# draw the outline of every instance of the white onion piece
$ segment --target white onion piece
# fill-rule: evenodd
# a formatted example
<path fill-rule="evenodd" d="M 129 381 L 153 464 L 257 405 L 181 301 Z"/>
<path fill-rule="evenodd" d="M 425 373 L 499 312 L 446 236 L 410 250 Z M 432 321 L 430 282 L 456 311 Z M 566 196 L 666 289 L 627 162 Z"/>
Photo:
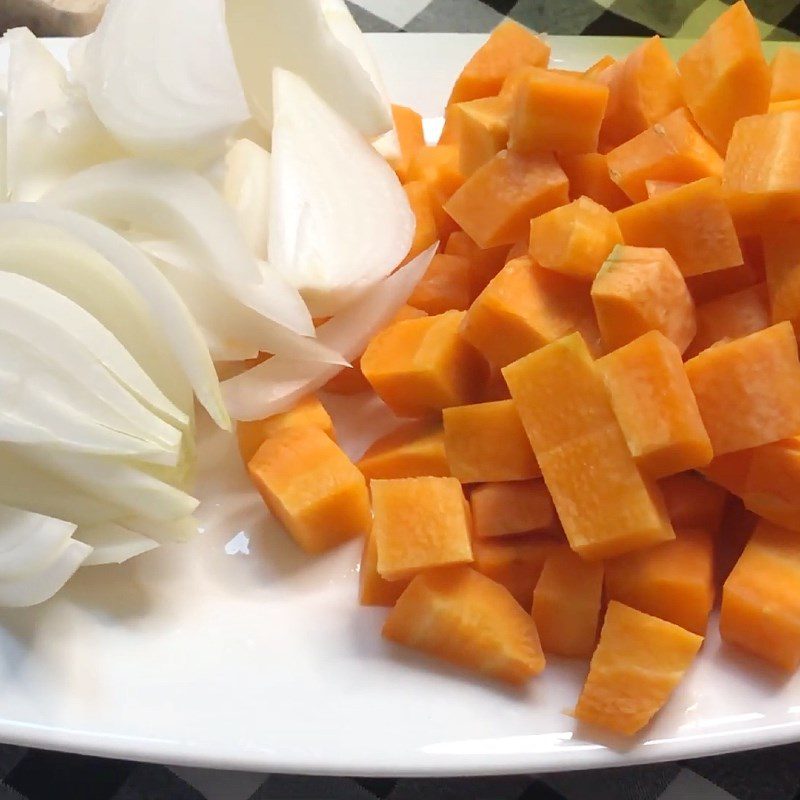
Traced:
<path fill-rule="evenodd" d="M 238 224 L 251 251 L 259 260 L 267 259 L 270 172 L 270 155 L 265 149 L 248 139 L 239 139 L 232 146 L 226 155 L 222 192 L 224 198 L 234 211 Z"/>
<path fill-rule="evenodd" d="M 109 522 L 91 527 L 79 527 L 75 534 L 76 539 L 92 547 L 92 551 L 83 562 L 84 567 L 109 564 L 119 564 L 158 547 L 159 543 L 137 532 L 131 530 L 115 522 Z"/>
<path fill-rule="evenodd" d="M 164 348 L 161 334 L 142 298 L 127 279 L 105 259 L 85 243 L 68 235 L 56 227 L 31 220 L 14 219 L 0 222 L 0 270 L 17 273 L 48 286 L 81 306 L 116 337 L 168 398 L 186 414 L 193 412 L 193 396 L 191 387 L 170 350 Z"/>
<path fill-rule="evenodd" d="M 321 387 L 341 369 L 337 366 L 310 364 L 274 357 L 243 373 L 223 382 L 222 387 L 224 398 L 232 416 L 239 420 L 261 419 L 286 410 L 307 394 Z M 357 300 L 318 328 L 318 339 L 352 361 L 361 354 L 375 333 L 390 322 L 395 313 L 406 301 L 425 272 L 438 246 L 434 245 L 388 277 L 369 289 Z"/>
<path fill-rule="evenodd" d="M 0 581 L 17 578 L 45 567 L 56 558 L 71 537 L 76 528 L 74 524 L 5 505 L 0 505 Z"/>
<path fill-rule="evenodd" d="M 301 293 L 314 317 L 332 316 L 366 289 L 393 271 L 409 251 L 416 223 L 406 195 L 391 167 L 358 132 L 325 103 L 302 78 L 284 70 L 274 71 L 275 103 L 271 167 L 269 238 L 269 260 Z"/>
<path fill-rule="evenodd" d="M 226 11 L 228 28 L 236 62 L 251 109 L 268 132 L 273 126 L 272 72 L 277 67 L 289 70 L 302 76 L 326 102 L 368 138 L 377 136 L 392 128 L 391 107 L 379 77 L 377 68 L 364 38 L 342 0 L 226 0 Z"/>
<path fill-rule="evenodd" d="M 177 292 L 152 262 L 133 245 L 115 232 L 92 220 L 70 211 L 40 204 L 14 204 L 0 204 L 0 222 L 19 220 L 34 220 L 55 226 L 88 245 L 115 267 L 137 290 L 160 325 L 164 342 L 171 350 L 191 384 L 199 400 L 219 427 L 230 429 L 230 419 L 222 401 L 219 384 L 210 355 L 197 325 Z"/>
<path fill-rule="evenodd" d="M 18 28 L 7 32 L 4 38 L 9 43 L 9 88 L 6 111 L 7 126 L 6 151 L 7 186 L 11 199 L 36 200 L 50 187 L 67 176 L 99 161 L 120 157 L 122 150 L 101 125 L 81 89 L 70 83 L 65 70 L 48 49 L 27 28 Z"/>
<path fill-rule="evenodd" d="M 26 607 L 38 604 L 50 598 L 70 579 L 91 553 L 92 549 L 89 545 L 70 539 L 54 560 L 43 569 L 16 579 L 0 580 L 0 606 L 9 607 Z"/>
<path fill-rule="evenodd" d="M 77 78 L 85 88 L 94 111 L 109 131 L 132 151 L 196 163 L 209 159 L 222 148 L 228 135 L 250 116 L 237 72 L 225 26 L 223 0 L 110 0 L 98 28 L 76 57 Z"/>
<path fill-rule="evenodd" d="M 185 169 L 141 159 L 128 159 L 97 165 L 67 179 L 47 195 L 43 200 L 106 222 L 120 222 L 162 238 L 177 238 L 191 253 L 197 269 L 215 277 L 243 304 L 296 333 L 313 336 L 314 330 L 310 314 L 300 295 L 275 269 L 261 269 L 238 228 L 233 212 L 205 179 Z"/>
<path fill-rule="evenodd" d="M 198 522 L 192 515 L 177 520 L 165 521 L 149 520 L 141 517 L 129 517 L 119 520 L 120 524 L 132 531 L 139 533 L 162 544 L 170 542 L 184 542 L 188 541 L 198 534 Z"/>

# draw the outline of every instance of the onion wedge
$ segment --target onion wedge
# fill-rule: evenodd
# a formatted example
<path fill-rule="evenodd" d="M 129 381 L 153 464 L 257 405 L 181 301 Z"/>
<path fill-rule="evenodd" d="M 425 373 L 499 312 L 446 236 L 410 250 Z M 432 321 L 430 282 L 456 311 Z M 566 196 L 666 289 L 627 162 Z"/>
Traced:
<path fill-rule="evenodd" d="M 92 547 L 92 551 L 84 561 L 82 566 L 90 566 L 121 563 L 158 547 L 159 543 L 116 522 L 109 522 L 91 527 L 79 527 L 75 534 L 76 539 Z"/>
<path fill-rule="evenodd" d="M 232 145 L 225 158 L 224 177 L 222 183 L 222 193 L 225 200 L 234 211 L 240 228 L 251 251 L 259 260 L 267 259 L 270 170 L 270 154 L 262 147 L 248 139 L 239 139 Z"/>
<path fill-rule="evenodd" d="M 46 567 L 60 552 L 66 545 L 76 528 L 74 524 L 4 505 L 0 505 L 0 582 L 21 577 Z"/>

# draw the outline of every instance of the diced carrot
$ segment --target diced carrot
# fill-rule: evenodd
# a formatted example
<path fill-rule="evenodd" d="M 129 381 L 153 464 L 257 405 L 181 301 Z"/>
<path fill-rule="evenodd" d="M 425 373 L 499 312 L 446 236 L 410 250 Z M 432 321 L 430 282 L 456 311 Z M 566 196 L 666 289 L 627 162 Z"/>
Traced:
<path fill-rule="evenodd" d="M 453 124 L 458 126 L 459 161 L 461 174 L 467 177 L 493 158 L 496 154 L 507 147 L 509 132 L 510 99 L 499 95 L 451 105 L 447 113 L 453 115 L 454 120 Z"/>
<path fill-rule="evenodd" d="M 453 145 L 424 146 L 415 153 L 410 162 L 408 173 L 408 181 L 421 181 L 426 184 L 431 194 L 433 211 L 436 221 L 439 239 L 444 240 L 457 227 L 444 209 L 445 202 L 464 184 L 464 178 L 459 169 L 459 160 L 458 147 Z"/>
<path fill-rule="evenodd" d="M 664 248 L 645 248 L 625 246 L 616 248 L 598 273 L 591 288 L 591 296 L 602 336 L 608 349 L 612 350 L 634 340 L 650 330 L 659 330 L 683 352 L 696 334 L 695 308 L 684 279 L 671 255 Z"/>
<path fill-rule="evenodd" d="M 438 240 L 439 236 L 434 208 L 434 202 L 427 184 L 422 181 L 414 181 L 405 184 L 403 188 L 406 193 L 409 203 L 415 217 L 415 231 L 411 246 L 405 260 L 409 261 L 429 248 Z"/>
<path fill-rule="evenodd" d="M 686 353 L 686 357 L 690 358 L 722 340 L 739 338 L 764 329 L 771 324 L 769 299 L 766 284 L 762 283 L 721 297 L 698 306 L 696 310 L 697 326 L 697 333 Z"/>
<path fill-rule="evenodd" d="M 410 163 L 415 153 L 425 145 L 422 117 L 415 111 L 408 107 L 396 104 L 391 107 L 394 124 L 394 128 L 400 148 L 400 159 L 392 164 L 401 182 L 406 183 Z"/>
<path fill-rule="evenodd" d="M 441 145 L 453 145 L 458 146 L 459 140 L 459 126 L 457 123 L 457 114 L 455 110 L 457 103 L 445 108 L 444 120 L 441 132 L 436 144 Z"/>
<path fill-rule="evenodd" d="M 752 448 L 716 456 L 708 465 L 701 470 L 702 474 L 710 480 L 734 494 L 741 497 L 746 493 L 747 478 L 752 460 Z"/>
<path fill-rule="evenodd" d="M 532 613 L 544 652 L 568 657 L 587 658 L 591 656 L 596 644 L 601 606 L 604 568 L 602 564 L 585 562 L 564 545 L 554 550 L 547 558 L 533 594 Z"/>
<path fill-rule="evenodd" d="M 469 562 L 473 560 L 470 538 L 471 525 L 468 507 L 459 482 L 455 478 L 441 477 L 419 477 L 400 479 L 375 479 L 370 482 L 374 519 L 372 531 L 376 541 L 378 573 L 388 581 L 408 578 L 426 569 Z"/>
<path fill-rule="evenodd" d="M 517 411 L 511 399 L 446 408 L 443 412 L 445 446 L 450 473 L 464 483 L 526 480 L 540 476 L 540 471 Z"/>
<path fill-rule="evenodd" d="M 795 111 L 800 110 L 800 99 L 792 99 L 794 100 L 789 100 L 774 102 L 770 102 L 766 114 L 778 114 L 787 111 Z"/>
<path fill-rule="evenodd" d="M 414 289 L 408 300 L 408 304 L 431 315 L 441 314 L 449 310 L 467 310 L 472 300 L 471 274 L 469 262 L 461 256 L 436 254 L 432 259 L 425 273 Z"/>
<path fill-rule="evenodd" d="M 483 391 L 480 398 L 480 403 L 487 403 L 510 399 L 510 393 L 503 377 L 500 369 L 496 367 L 490 367 L 490 373 Z"/>
<path fill-rule="evenodd" d="M 401 596 L 382 627 L 384 637 L 487 676 L 514 684 L 522 684 L 545 668 L 545 660 L 533 620 L 516 602 L 507 589 L 468 567 L 454 567 L 418 575 Z"/>
<path fill-rule="evenodd" d="M 506 367 L 503 371 L 572 549 L 588 560 L 607 558 L 674 537 L 657 485 L 641 476 L 631 455 L 613 411 L 602 377 L 580 335 L 576 333 L 538 350 Z"/>
<path fill-rule="evenodd" d="M 714 599 L 714 565 L 713 538 L 708 531 L 697 528 L 676 530 L 676 539 L 648 549 L 625 555 L 606 563 L 605 585 L 608 598 L 618 601 L 638 610 L 673 623 L 697 634 L 704 634 Z"/>
<path fill-rule="evenodd" d="M 398 416 L 429 416 L 449 406 L 465 404 L 476 400 L 486 375 L 485 362 L 459 332 L 466 312 L 450 311 L 440 315 L 398 322 L 377 334 L 370 343 L 361 359 L 362 371 L 377 394 Z"/>
<path fill-rule="evenodd" d="M 518 83 L 509 120 L 509 150 L 525 155 L 556 151 L 564 153 L 584 153 L 596 151 L 600 128 L 608 99 L 609 88 L 601 83 L 544 69 L 531 67 Z"/>
<path fill-rule="evenodd" d="M 474 172 L 446 203 L 445 210 L 466 233 L 482 248 L 512 244 L 527 234 L 530 219 L 568 201 L 568 179 L 552 154 L 526 156 L 502 150 L 491 160 Z"/>
<path fill-rule="evenodd" d="M 552 210 L 532 220 L 530 228 L 530 255 L 534 261 L 544 267 L 576 278 L 593 279 L 615 245 L 622 244 L 622 236 L 613 213 L 587 197 L 582 197 L 569 204 Z"/>
<path fill-rule="evenodd" d="M 596 347 L 598 337 L 591 300 L 585 283 L 540 267 L 526 257 L 508 263 L 477 298 L 466 314 L 463 330 L 464 337 L 483 354 L 493 366 L 502 367 L 538 348 L 576 330 L 581 330 Z"/>
<path fill-rule="evenodd" d="M 601 73 L 617 62 L 615 58 L 608 54 L 603 56 L 583 72 L 584 77 L 588 79 L 595 79 Z"/>
<path fill-rule="evenodd" d="M 388 479 L 430 476 L 437 477 L 448 477 L 450 473 L 444 443 L 444 435 L 441 423 L 425 420 L 406 423 L 375 441 L 366 451 L 356 465 L 368 481 L 372 479 Z"/>
<path fill-rule="evenodd" d="M 529 253 L 529 234 L 528 234 L 513 244 L 508 250 L 506 255 L 505 264 L 507 264 L 515 260 L 528 257 Z"/>
<path fill-rule="evenodd" d="M 342 370 L 324 386 L 324 390 L 330 393 L 341 395 L 352 395 L 370 390 L 371 386 L 364 376 L 361 369 L 360 356 L 352 362 L 351 368 Z M 423 311 L 406 304 L 399 308 L 391 323 L 412 319 L 422 318 L 427 315 Z"/>
<path fill-rule="evenodd" d="M 613 408 L 630 450 L 638 466 L 648 475 L 659 478 L 707 465 L 713 457 L 713 451 L 677 347 L 659 331 L 653 330 L 605 356 L 597 362 L 608 388 Z"/>
<path fill-rule="evenodd" d="M 759 520 L 757 516 L 745 508 L 741 500 L 733 495 L 729 495 L 721 528 L 717 536 L 715 544 L 715 580 L 720 589 L 732 571 L 742 554 Z"/>
<path fill-rule="evenodd" d="M 719 180 L 713 176 L 688 184 L 616 212 L 616 216 L 625 242 L 630 245 L 645 247 L 665 247 L 676 261 L 684 277 L 736 266 L 742 263 L 743 259 L 732 218 L 723 196 Z"/>
<path fill-rule="evenodd" d="M 563 544 L 563 540 L 537 534 L 535 536 L 473 540 L 474 569 L 506 587 L 519 604 L 527 611 L 531 608 L 534 590 L 547 557 Z"/>
<path fill-rule="evenodd" d="M 795 531 L 800 531 L 800 438 L 793 437 L 757 447 L 750 451 L 750 458 L 743 496 L 746 507 L 769 521 Z"/>
<path fill-rule="evenodd" d="M 740 118 L 764 113 L 767 109 L 770 93 L 770 72 L 762 51 L 760 35 L 756 24 L 745 3 L 740 0 L 715 20 L 700 39 L 691 46 L 678 61 L 681 88 L 685 101 L 703 132 L 720 153 L 725 154 L 735 124 Z"/>
<path fill-rule="evenodd" d="M 583 196 L 588 197 L 611 211 L 616 211 L 630 205 L 630 200 L 620 188 L 614 183 L 609 174 L 607 156 L 599 153 L 586 153 L 584 154 L 559 154 L 558 160 L 569 181 L 569 200 L 575 200 Z"/>
<path fill-rule="evenodd" d="M 723 488 L 693 472 L 685 472 L 668 477 L 659 482 L 659 487 L 663 495 L 668 514 L 674 528 L 701 528 L 715 534 L 720 529 L 728 494 Z"/>
<path fill-rule="evenodd" d="M 251 479 L 270 510 L 303 549 L 310 553 L 323 552 L 354 536 L 368 532 L 372 526 L 367 487 L 363 475 L 331 439 L 317 427 L 290 427 L 274 433 L 248 462 L 248 471 Z"/>
<path fill-rule="evenodd" d="M 260 420 L 238 422 L 236 428 L 237 442 L 243 462 L 247 464 L 267 438 L 284 429 L 294 427 L 317 427 L 335 441 L 336 439 L 332 421 L 327 411 L 315 395 L 309 395 L 288 411 Z"/>
<path fill-rule="evenodd" d="M 800 98 L 800 51 L 789 45 L 782 45 L 777 51 L 770 64 L 770 71 L 771 81 L 769 98 L 771 102 L 792 101 Z"/>
<path fill-rule="evenodd" d="M 800 111 L 785 111 L 781 113 L 766 114 L 744 118 L 736 122 L 726 155 L 723 179 L 723 187 L 739 231 L 745 233 L 759 233 L 774 222 L 794 220 L 800 215 L 800 152 L 786 145 L 800 137 Z"/>
<path fill-rule="evenodd" d="M 486 483 L 474 488 L 470 495 L 470 503 L 475 536 L 481 538 L 492 538 L 550 530 L 555 522 L 555 511 L 548 491 L 542 479 L 535 480 Z"/>
<path fill-rule="evenodd" d="M 591 661 L 590 670 L 575 710 L 576 719 L 625 735 L 633 735 L 643 728 L 664 705 L 692 662 L 704 639 L 676 625 L 641 612 L 612 600 L 608 607 L 597 647 Z"/>
<path fill-rule="evenodd" d="M 686 278 L 687 287 L 696 303 L 703 303 L 754 285 L 763 280 L 763 276 L 759 275 L 750 264 L 745 263 L 738 266 L 694 276 L 690 276 Z"/>
<path fill-rule="evenodd" d="M 782 322 L 754 334 L 707 349 L 686 363 L 686 370 L 716 456 L 795 436 L 800 432 L 800 364 L 793 330 L 789 322 Z"/>
<path fill-rule="evenodd" d="M 496 27 L 485 44 L 474 54 L 457 79 L 447 105 L 499 94 L 507 75 L 519 67 L 527 65 L 546 68 L 550 54 L 550 46 L 532 32 L 511 20 L 507 20 Z"/>
<path fill-rule="evenodd" d="M 682 101 L 677 70 L 661 39 L 656 36 L 642 43 L 622 62 L 600 73 L 597 79 L 607 83 L 610 91 L 608 105 L 600 136 L 601 141 L 607 149 L 615 147 L 648 128 L 682 105 Z"/>
<path fill-rule="evenodd" d="M 792 322 L 796 332 L 800 332 L 800 235 L 800 226 L 794 223 L 772 225 L 764 231 L 763 241 L 767 283 L 771 308 L 771 317 L 774 322 L 787 320 Z"/>
<path fill-rule="evenodd" d="M 647 179 L 682 183 L 686 183 L 710 176 L 722 177 L 724 163 L 721 157 L 699 131 L 685 108 L 678 108 L 646 130 L 607 153 L 607 160 L 610 176 L 632 200 L 639 202 L 648 199 L 646 184 Z"/>
<path fill-rule="evenodd" d="M 761 520 L 746 547 L 744 552 L 724 584 L 720 620 L 720 632 L 724 641 L 739 646 L 779 668 L 792 671 L 800 665 L 800 543 L 796 532 L 789 531 Z"/>
<path fill-rule="evenodd" d="M 370 606 L 393 606 L 408 585 L 409 580 L 386 581 L 377 571 L 377 548 L 374 535 L 370 533 L 365 538 L 359 570 L 359 601 L 361 605 Z"/>
<path fill-rule="evenodd" d="M 682 182 L 646 179 L 645 185 L 647 199 L 653 197 L 669 192 L 686 184 Z"/>
<path fill-rule="evenodd" d="M 456 231 L 449 236 L 445 245 L 444 252 L 449 255 L 457 255 L 465 258 L 469 261 L 471 294 L 473 298 L 477 297 L 504 265 L 508 249 L 504 246 L 486 249 L 480 248 L 464 231 Z"/>

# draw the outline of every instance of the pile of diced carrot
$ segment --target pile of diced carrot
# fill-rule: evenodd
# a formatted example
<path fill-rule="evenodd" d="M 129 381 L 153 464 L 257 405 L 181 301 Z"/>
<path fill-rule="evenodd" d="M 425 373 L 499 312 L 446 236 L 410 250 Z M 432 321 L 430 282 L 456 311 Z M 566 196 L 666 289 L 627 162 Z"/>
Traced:
<path fill-rule="evenodd" d="M 280 417 L 239 426 L 242 454 L 267 505 L 304 549 L 317 553 L 356 535 L 365 535 L 359 596 L 362 604 L 391 606 L 383 636 L 492 677 L 520 684 L 545 669 L 545 653 L 591 661 L 574 714 L 581 721 L 625 734 L 635 734 L 662 706 L 697 654 L 718 598 L 722 639 L 788 671 L 800 665 L 800 369 L 796 333 L 800 320 L 800 53 L 783 47 L 768 65 L 755 24 L 744 2 L 728 9 L 675 64 L 658 36 L 644 42 L 622 62 L 606 57 L 583 73 L 550 68 L 547 42 L 513 22 L 504 22 L 466 65 L 451 93 L 440 143 L 425 145 L 420 117 L 407 107 L 394 109 L 401 156 L 393 163 L 418 220 L 411 257 L 438 241 L 439 253 L 394 322 L 375 336 L 357 364 L 326 386 L 331 393 L 373 391 L 405 422 L 352 463 L 336 445 L 329 417 L 315 396 Z"/>

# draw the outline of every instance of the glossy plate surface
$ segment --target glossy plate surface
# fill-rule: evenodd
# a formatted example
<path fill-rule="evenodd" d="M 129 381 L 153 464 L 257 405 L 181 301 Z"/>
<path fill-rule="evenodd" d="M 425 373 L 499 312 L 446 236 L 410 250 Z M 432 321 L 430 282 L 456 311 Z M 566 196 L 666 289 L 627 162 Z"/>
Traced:
<path fill-rule="evenodd" d="M 507 691 L 385 644 L 378 635 L 385 611 L 360 608 L 356 602 L 358 543 L 316 560 L 306 559 L 268 518 L 236 458 L 231 437 L 206 431 L 202 439 L 201 516 L 204 532 L 192 544 L 156 550 L 122 567 L 88 568 L 54 600 L 38 608 L 0 615 L 0 741 L 167 763 L 260 770 L 395 776 L 533 772 L 673 759 L 781 743 L 800 738 L 800 678 L 781 681 L 745 657 L 721 647 L 715 634 L 705 643 L 701 658 L 646 736 L 630 744 L 583 739 L 566 713 L 575 702 L 586 666 L 556 661 L 522 693 Z M 436 117 L 458 69 L 482 39 L 471 35 L 383 35 L 371 37 L 393 97 Z M 342 442 L 354 457 L 393 422 L 376 401 L 326 398 Z M 565 67 L 585 67 L 605 52 L 629 49 L 635 41 L 555 37 L 554 56 Z M 63 56 L 67 44 L 55 42 L 52 47 Z"/>

